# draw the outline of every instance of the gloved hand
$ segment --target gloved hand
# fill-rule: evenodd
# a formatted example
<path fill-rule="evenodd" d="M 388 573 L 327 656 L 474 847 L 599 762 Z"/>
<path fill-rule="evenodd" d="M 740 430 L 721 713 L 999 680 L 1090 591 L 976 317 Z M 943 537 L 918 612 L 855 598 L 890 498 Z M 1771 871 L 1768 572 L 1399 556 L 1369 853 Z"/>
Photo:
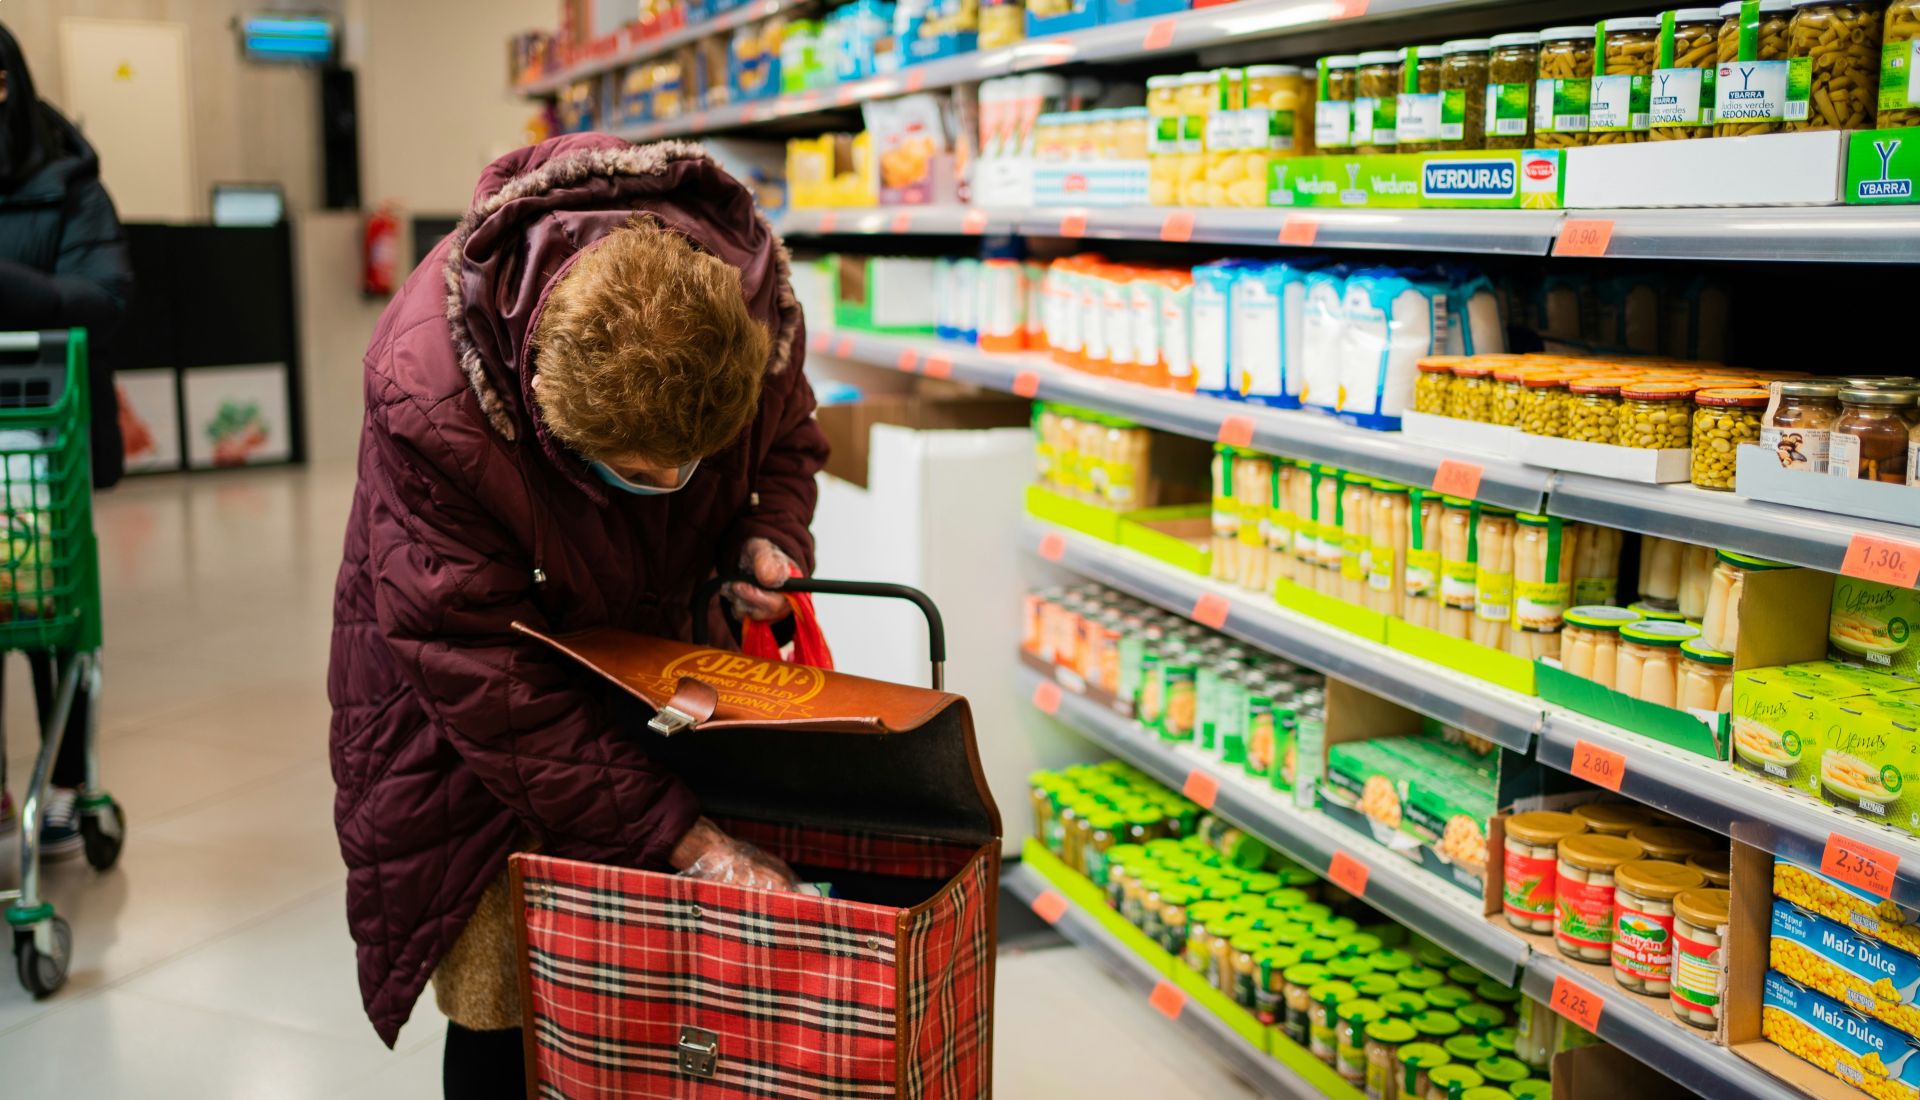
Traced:
<path fill-rule="evenodd" d="M 783 860 L 748 843 L 728 835 L 709 819 L 701 816 L 674 849 L 668 859 L 682 874 L 698 879 L 775 892 L 795 892 L 799 884 L 793 871 Z"/>
<path fill-rule="evenodd" d="M 795 563 L 768 539 L 756 537 L 744 542 L 738 566 L 756 579 L 757 585 L 740 581 L 728 582 L 722 590 L 736 617 L 742 620 L 752 619 L 764 622 L 775 622 L 790 615 L 792 608 L 786 597 L 773 590 L 780 588 L 788 578 L 799 574 Z"/>

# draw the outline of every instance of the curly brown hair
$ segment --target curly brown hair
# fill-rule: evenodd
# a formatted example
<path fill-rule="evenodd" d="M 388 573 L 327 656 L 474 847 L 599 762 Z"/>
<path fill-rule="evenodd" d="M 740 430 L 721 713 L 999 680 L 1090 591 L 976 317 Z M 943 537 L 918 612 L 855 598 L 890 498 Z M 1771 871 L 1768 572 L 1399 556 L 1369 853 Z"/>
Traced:
<path fill-rule="evenodd" d="M 536 404 L 546 425 L 562 443 L 588 459 L 640 458 L 662 466 L 677 466 L 718 452 L 740 434 L 755 416 L 770 351 L 770 335 L 748 312 L 737 270 L 651 219 L 638 217 L 588 249 L 549 293 L 532 338 Z"/>

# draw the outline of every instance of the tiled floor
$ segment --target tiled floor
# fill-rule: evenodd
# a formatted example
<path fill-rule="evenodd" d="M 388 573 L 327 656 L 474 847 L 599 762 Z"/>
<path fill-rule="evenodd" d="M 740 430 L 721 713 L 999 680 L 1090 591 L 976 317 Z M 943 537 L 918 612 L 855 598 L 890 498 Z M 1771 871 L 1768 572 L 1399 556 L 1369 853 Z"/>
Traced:
<path fill-rule="evenodd" d="M 136 482 L 100 498 L 108 641 L 102 730 L 104 778 L 129 813 L 129 841 L 120 867 L 102 876 L 73 861 L 49 868 L 49 893 L 75 929 L 76 957 L 69 987 L 48 1001 L 34 1002 L 0 970 L 0 1097 L 24 1100 L 437 1097 L 443 1022 L 427 997 L 392 1052 L 381 1046 L 361 1014 L 344 916 L 343 873 L 333 838 L 324 682 L 331 590 L 352 474 L 350 470 L 262 472 Z M 1002 1097 L 1235 1100 L 1252 1094 L 1076 952 L 1063 948 L 1002 955 L 999 990 L 997 1092 Z M 34 752 L 24 661 L 13 659 L 7 667 L 8 754 L 17 790 Z M 16 878 L 10 845 L 0 884 Z"/>

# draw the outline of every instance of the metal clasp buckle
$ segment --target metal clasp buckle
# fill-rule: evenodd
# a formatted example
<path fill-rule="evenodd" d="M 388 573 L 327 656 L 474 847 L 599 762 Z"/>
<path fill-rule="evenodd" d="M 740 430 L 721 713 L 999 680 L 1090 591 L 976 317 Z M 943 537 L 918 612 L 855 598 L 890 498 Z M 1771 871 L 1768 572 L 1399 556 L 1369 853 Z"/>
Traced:
<path fill-rule="evenodd" d="M 717 1061 L 717 1034 L 712 1031 L 690 1026 L 683 1026 L 680 1031 L 677 1047 L 679 1067 L 682 1072 L 701 1077 L 712 1077 L 715 1073 Z"/>
<path fill-rule="evenodd" d="M 647 724 L 650 729 L 664 736 L 670 736 L 698 724 L 694 717 L 670 705 L 662 708 Z"/>

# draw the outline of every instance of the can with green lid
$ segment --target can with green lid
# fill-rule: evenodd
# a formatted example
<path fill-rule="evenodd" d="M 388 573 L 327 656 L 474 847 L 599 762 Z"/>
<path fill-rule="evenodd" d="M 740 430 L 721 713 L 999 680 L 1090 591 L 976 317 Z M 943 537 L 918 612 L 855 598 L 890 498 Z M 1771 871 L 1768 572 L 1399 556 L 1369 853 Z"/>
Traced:
<path fill-rule="evenodd" d="M 1517 1059 L 1502 1054 L 1476 1062 L 1474 1067 L 1489 1084 L 1502 1087 L 1527 1079 L 1531 1074 L 1531 1069 Z"/>
<path fill-rule="evenodd" d="M 1448 980 L 1454 983 L 1472 989 L 1486 979 L 1484 974 L 1470 964 L 1460 963 L 1446 969 Z"/>
<path fill-rule="evenodd" d="M 1338 957 L 1340 953 L 1334 941 L 1315 938 L 1300 941 L 1296 946 L 1301 950 L 1303 961 L 1324 963 Z"/>
<path fill-rule="evenodd" d="M 1332 908 L 1321 902 L 1309 902 L 1298 907 L 1294 910 L 1295 918 L 1310 924 L 1317 924 L 1332 918 Z"/>
<path fill-rule="evenodd" d="M 1401 971 L 1396 975 L 1403 988 L 1417 992 L 1426 993 L 1445 984 L 1446 980 L 1443 971 L 1422 966 L 1416 966 Z"/>
<path fill-rule="evenodd" d="M 1398 1052 L 1401 1047 L 1417 1040 L 1417 1031 L 1405 1020 L 1390 1015 L 1386 1018 L 1368 1024 L 1365 1030 L 1365 1091 L 1369 1097 L 1391 1097 L 1398 1070 Z"/>
<path fill-rule="evenodd" d="M 1411 1017 L 1427 1011 L 1429 1007 L 1425 998 L 1420 994 L 1403 990 L 1383 995 L 1378 999 L 1390 1017 Z"/>
<path fill-rule="evenodd" d="M 1522 994 L 1517 990 L 1489 979 L 1480 982 L 1474 987 L 1476 995 L 1482 1000 L 1494 1005 L 1507 1006 L 1517 1004 Z"/>
<path fill-rule="evenodd" d="M 1377 1002 L 1367 999 L 1355 999 L 1341 1006 L 1337 1014 L 1335 1069 L 1342 1080 L 1355 1085 L 1363 1083 L 1366 1077 L 1365 1028 L 1385 1017 L 1384 1011 Z"/>
<path fill-rule="evenodd" d="M 1442 1045 L 1456 1062 L 1473 1064 L 1485 1059 L 1496 1057 L 1498 1053 L 1483 1037 L 1471 1034 L 1461 1034 L 1446 1040 Z"/>
<path fill-rule="evenodd" d="M 1484 1037 L 1500 1054 L 1511 1055 L 1515 1053 L 1517 1037 L 1517 1028 L 1510 1026 L 1503 1026 L 1487 1031 Z"/>
<path fill-rule="evenodd" d="M 1397 975 L 1413 967 L 1414 961 L 1410 953 L 1397 949 L 1384 949 L 1370 954 L 1367 958 L 1375 971 Z"/>
<path fill-rule="evenodd" d="M 1451 1059 L 1442 1047 L 1432 1042 L 1416 1041 L 1404 1045 L 1398 1050 L 1397 1095 L 1406 1100 L 1418 1100 L 1429 1092 L 1432 1071 L 1450 1063 Z"/>
<path fill-rule="evenodd" d="M 1488 1086 L 1483 1086 L 1466 1090 L 1461 1093 L 1460 1100 L 1512 1100 L 1512 1095 L 1506 1090 L 1501 1088 Z"/>
<path fill-rule="evenodd" d="M 1507 1087 L 1514 1100 L 1550 1100 L 1552 1094 L 1551 1083 L 1547 1080 L 1539 1078 L 1530 1078 L 1524 1081 L 1514 1082 Z"/>
<path fill-rule="evenodd" d="M 1344 955 L 1365 956 L 1381 950 L 1380 940 L 1375 934 L 1362 931 L 1356 931 L 1336 938 L 1336 942 Z"/>
<path fill-rule="evenodd" d="M 1455 1011 L 1462 1007 L 1474 1003 L 1471 992 L 1457 985 L 1445 984 L 1434 988 L 1420 991 L 1428 1000 L 1430 1007 L 1438 1010 Z"/>
<path fill-rule="evenodd" d="M 1308 1041 L 1310 999 L 1309 992 L 1312 987 L 1328 980 L 1330 976 L 1325 967 L 1317 963 L 1301 962 L 1283 971 L 1284 980 L 1282 1030 L 1291 1041 L 1304 1047 Z"/>
<path fill-rule="evenodd" d="M 1400 990 L 1399 982 L 1393 976 L 1375 973 L 1368 973 L 1351 980 L 1363 997 L 1376 998 Z"/>
<path fill-rule="evenodd" d="M 1428 1073 L 1429 1088 L 1424 1097 L 1406 1097 L 1405 1100 L 1447 1100 L 1457 1092 L 1462 1093 L 1482 1087 L 1485 1080 L 1470 1066 L 1455 1061 L 1435 1068 Z"/>
<path fill-rule="evenodd" d="M 1474 1033 L 1483 1035 L 1490 1030 L 1503 1026 L 1507 1020 L 1507 1011 L 1499 1006 L 1485 1003 L 1477 1003 L 1463 1006 L 1455 1010 L 1456 1015 L 1461 1023 Z"/>
<path fill-rule="evenodd" d="M 1358 998 L 1357 992 L 1351 983 L 1331 979 L 1309 988 L 1308 1045 L 1310 1052 L 1323 1061 L 1330 1064 L 1334 1061 L 1337 1044 L 1336 1032 L 1339 1007 Z"/>
<path fill-rule="evenodd" d="M 1424 1040 L 1438 1043 L 1459 1034 L 1463 1026 L 1453 1013 L 1431 1008 L 1408 1018 Z"/>
<path fill-rule="evenodd" d="M 1310 903 L 1306 892 L 1295 887 L 1285 886 L 1269 892 L 1266 896 L 1267 907 L 1275 910 L 1288 911 L 1297 910 L 1300 906 Z"/>
<path fill-rule="evenodd" d="M 1284 1008 L 1284 972 L 1301 961 L 1298 948 L 1283 946 L 1267 949 L 1256 956 L 1259 980 L 1255 1011 L 1256 1016 L 1264 1024 L 1271 1026 L 1281 1024 Z"/>

